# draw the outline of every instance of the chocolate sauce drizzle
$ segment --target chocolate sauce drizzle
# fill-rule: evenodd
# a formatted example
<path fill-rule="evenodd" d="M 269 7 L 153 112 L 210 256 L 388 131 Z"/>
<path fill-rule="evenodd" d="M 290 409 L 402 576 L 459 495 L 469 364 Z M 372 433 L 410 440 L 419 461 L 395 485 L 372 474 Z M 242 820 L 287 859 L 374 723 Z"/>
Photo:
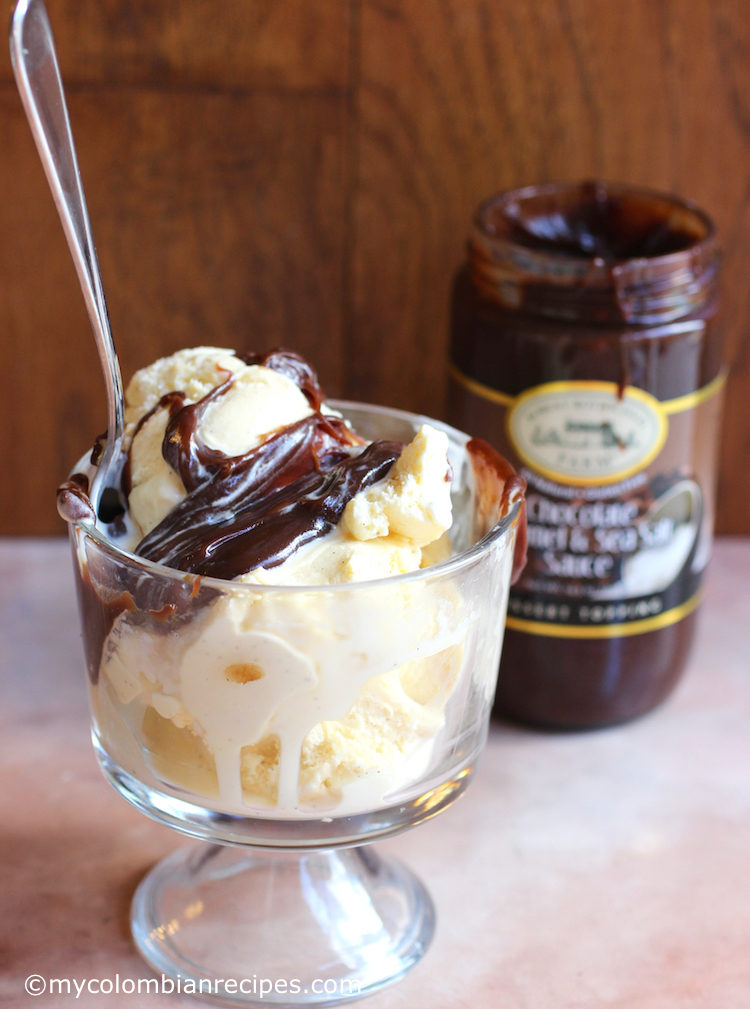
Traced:
<path fill-rule="evenodd" d="M 317 413 L 285 429 L 242 457 L 224 458 L 224 463 L 182 501 L 138 546 L 137 555 L 184 571 L 230 579 L 259 567 L 273 567 L 283 562 L 298 548 L 333 529 L 350 499 L 366 487 L 385 477 L 404 447 L 399 443 L 379 441 L 368 446 L 354 458 L 345 449 L 351 445 L 345 425 Z"/>
<path fill-rule="evenodd" d="M 184 406 L 184 393 L 167 393 L 141 423 L 158 410 L 169 406 L 170 414 L 161 450 L 166 461 L 178 472 L 189 495 L 141 541 L 136 551 L 139 556 L 184 571 L 229 580 L 258 567 L 276 567 L 303 545 L 332 531 L 351 497 L 385 477 L 404 447 L 400 442 L 375 441 L 354 456 L 352 451 L 365 443 L 342 420 L 319 413 L 324 395 L 309 364 L 291 352 L 276 351 L 264 357 L 252 354 L 242 358 L 247 364 L 260 364 L 282 373 L 300 387 L 316 413 L 285 428 L 243 456 L 229 457 L 203 444 L 196 432 L 205 409 L 232 386 L 232 375 L 195 404 Z"/>

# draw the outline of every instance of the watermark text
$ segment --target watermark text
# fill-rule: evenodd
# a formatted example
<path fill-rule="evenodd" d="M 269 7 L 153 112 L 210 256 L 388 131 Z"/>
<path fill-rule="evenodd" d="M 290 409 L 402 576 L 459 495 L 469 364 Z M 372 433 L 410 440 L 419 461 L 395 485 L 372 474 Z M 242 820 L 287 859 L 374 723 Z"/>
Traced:
<path fill-rule="evenodd" d="M 306 985 L 299 979 L 269 979 L 255 974 L 247 978 L 206 978 L 198 979 L 179 977 L 173 979 L 162 974 L 160 981 L 156 978 L 129 978 L 115 974 L 114 978 L 48 978 L 35 974 L 26 978 L 25 991 L 32 996 L 47 994 L 69 995 L 77 999 L 87 994 L 176 994 L 217 995 L 222 993 L 253 995 L 261 999 L 290 994 L 320 994 L 357 997 L 360 993 L 360 981 L 348 979 L 315 979 Z"/>

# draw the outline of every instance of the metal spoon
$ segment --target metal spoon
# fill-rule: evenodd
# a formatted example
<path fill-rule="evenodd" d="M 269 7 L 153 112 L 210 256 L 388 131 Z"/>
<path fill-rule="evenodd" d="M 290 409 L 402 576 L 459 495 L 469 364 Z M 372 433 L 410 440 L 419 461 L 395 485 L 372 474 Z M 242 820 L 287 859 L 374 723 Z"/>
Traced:
<path fill-rule="evenodd" d="M 108 428 L 105 449 L 90 491 L 90 499 L 96 513 L 110 466 L 118 450 L 124 427 L 124 410 L 121 372 L 112 336 L 98 263 L 66 105 L 48 13 L 42 0 L 19 0 L 12 19 L 10 31 L 10 50 L 16 81 L 36 144 L 73 258 L 94 334 L 106 385 L 108 412 Z"/>

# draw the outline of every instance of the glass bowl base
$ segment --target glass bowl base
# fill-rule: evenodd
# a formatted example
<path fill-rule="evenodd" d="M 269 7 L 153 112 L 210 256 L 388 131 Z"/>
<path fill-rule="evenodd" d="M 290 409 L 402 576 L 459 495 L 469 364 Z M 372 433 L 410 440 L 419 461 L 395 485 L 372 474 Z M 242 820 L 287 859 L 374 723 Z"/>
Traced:
<path fill-rule="evenodd" d="M 378 809 L 346 816 L 336 815 L 281 819 L 259 815 L 238 815 L 217 811 L 184 798 L 169 793 L 166 786 L 155 781 L 150 785 L 142 779 L 149 776 L 145 768 L 140 777 L 130 773 L 112 757 L 94 728 L 92 739 L 98 762 L 105 777 L 120 795 L 148 816 L 194 838 L 214 843 L 283 850 L 315 851 L 326 848 L 362 845 L 411 828 L 440 813 L 462 795 L 471 780 L 486 738 L 486 730 L 481 732 L 476 747 L 457 762 L 448 777 L 441 776 L 433 783 L 425 783 L 424 790 L 413 796 L 392 799 L 392 804 Z"/>
<path fill-rule="evenodd" d="M 333 1005 L 372 993 L 399 980 L 423 956 L 434 934 L 435 918 L 433 903 L 419 879 L 398 861 L 381 857 L 369 846 L 304 853 L 258 851 L 202 843 L 178 850 L 157 864 L 139 885 L 132 903 L 131 928 L 138 950 L 155 972 L 174 982 L 174 994 L 187 994 L 218 1005 L 292 1007 Z"/>

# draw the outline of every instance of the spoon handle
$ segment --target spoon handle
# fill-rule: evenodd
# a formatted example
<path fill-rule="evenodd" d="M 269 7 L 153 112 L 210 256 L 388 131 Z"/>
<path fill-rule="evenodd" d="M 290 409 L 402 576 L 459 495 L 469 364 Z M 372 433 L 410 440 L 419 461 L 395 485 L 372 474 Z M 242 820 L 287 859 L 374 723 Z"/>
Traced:
<path fill-rule="evenodd" d="M 122 379 L 113 340 L 93 238 L 49 19 L 43 0 L 19 0 L 11 22 L 10 45 L 14 73 L 26 113 L 73 258 L 96 341 L 106 386 L 108 409 L 108 428 L 105 452 L 98 473 L 104 477 L 124 427 Z"/>

